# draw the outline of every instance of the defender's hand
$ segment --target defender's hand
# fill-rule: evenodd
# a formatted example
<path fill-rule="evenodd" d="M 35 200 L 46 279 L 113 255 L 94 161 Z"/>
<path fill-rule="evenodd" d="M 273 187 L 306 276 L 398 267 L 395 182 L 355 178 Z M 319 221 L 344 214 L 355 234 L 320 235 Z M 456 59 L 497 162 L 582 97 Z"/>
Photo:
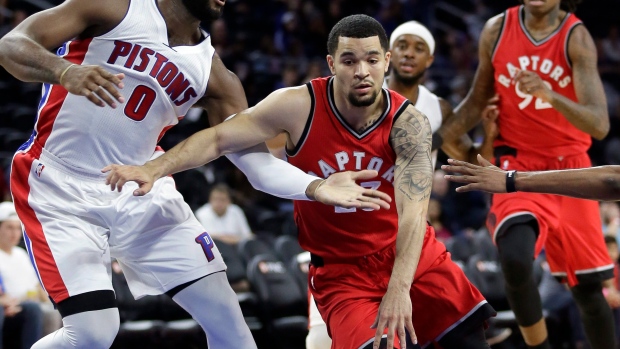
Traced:
<path fill-rule="evenodd" d="M 63 75 L 59 79 L 60 84 L 71 93 L 77 95 L 84 96 L 95 105 L 103 107 L 107 104 L 113 108 L 117 106 L 114 99 L 123 104 L 125 99 L 116 88 L 122 89 L 124 86 L 122 80 L 125 76 L 123 73 L 115 75 L 96 65 L 73 65 L 66 68 Z"/>
<path fill-rule="evenodd" d="M 387 339 L 387 349 L 394 349 L 395 332 L 397 333 L 401 348 L 406 349 L 406 336 L 408 331 L 412 344 L 417 344 L 417 337 L 412 322 L 412 307 L 409 289 L 398 289 L 389 287 L 381 302 L 377 316 L 374 323 L 370 328 L 376 328 L 376 332 L 373 349 L 379 349 L 385 328 L 388 328 Z"/>
<path fill-rule="evenodd" d="M 140 187 L 133 192 L 133 196 L 142 196 L 148 193 L 152 188 L 157 178 L 149 169 L 147 166 L 112 165 L 108 165 L 100 171 L 104 173 L 108 173 L 106 180 L 106 185 L 110 185 L 112 192 L 117 188 L 120 193 L 124 184 L 130 181 L 136 182 Z"/>
<path fill-rule="evenodd" d="M 318 202 L 329 205 L 338 206 L 346 208 L 369 208 L 374 210 L 385 209 L 389 209 L 392 200 L 389 195 L 377 190 L 364 188 L 356 184 L 356 181 L 374 178 L 378 176 L 378 172 L 373 170 L 364 170 L 357 172 L 350 171 L 335 173 L 328 177 L 325 182 L 319 185 L 313 196 Z"/>
<path fill-rule="evenodd" d="M 506 172 L 493 165 L 489 161 L 478 155 L 478 161 L 483 166 L 478 166 L 467 162 L 450 159 L 448 161 L 450 165 L 443 165 L 442 170 L 461 174 L 461 176 L 448 175 L 443 176 L 450 181 L 458 183 L 466 183 L 467 185 L 456 188 L 456 192 L 466 192 L 474 190 L 479 190 L 494 193 L 506 193 Z"/>
<path fill-rule="evenodd" d="M 484 130 L 485 136 L 485 141 L 492 141 L 496 139 L 499 134 L 499 131 L 497 123 L 497 119 L 499 115 L 499 110 L 497 104 L 499 101 L 499 97 L 496 93 L 496 95 L 487 101 L 487 105 L 482 113 L 482 125 Z"/>

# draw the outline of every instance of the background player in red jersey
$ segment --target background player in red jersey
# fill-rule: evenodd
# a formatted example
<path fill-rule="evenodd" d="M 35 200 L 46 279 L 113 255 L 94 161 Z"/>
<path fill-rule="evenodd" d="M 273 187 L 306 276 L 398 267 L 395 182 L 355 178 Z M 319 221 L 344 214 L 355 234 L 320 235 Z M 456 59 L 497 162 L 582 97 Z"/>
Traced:
<path fill-rule="evenodd" d="M 0 64 L 20 80 L 44 82 L 44 91 L 33 136 L 12 159 L 11 188 L 18 214 L 25 227 L 25 241 L 42 283 L 62 314 L 64 327 L 37 342 L 33 348 L 109 348 L 119 330 L 119 315 L 109 274 L 110 256 L 119 259 L 134 297 L 165 293 L 189 312 L 207 333 L 210 348 L 256 348 L 255 344 L 224 272 L 226 267 L 215 244 L 196 219 L 169 177 L 158 180 L 149 198 L 135 198 L 130 193 L 111 193 L 100 168 L 113 161 L 128 164 L 142 164 L 151 158 L 160 136 L 193 106 L 207 109 L 212 123 L 218 123 L 228 116 L 247 108 L 243 89 L 237 77 L 225 68 L 211 44 L 209 35 L 200 28 L 200 22 L 217 19 L 225 2 L 220 0 L 95 1 L 67 0 L 60 5 L 29 17 L 0 40 Z M 263 152 L 244 153 L 260 165 L 244 168 L 260 186 L 270 181 L 273 191 L 307 199 L 311 197 L 345 206 L 378 208 L 388 203 L 361 194 L 381 195 L 354 185 L 356 174 L 340 173 L 342 181 L 333 176 L 327 183 Z M 58 54 L 49 52 L 59 47 Z"/>
<path fill-rule="evenodd" d="M 329 35 L 327 60 L 333 76 L 313 80 L 306 85 L 276 91 L 258 104 L 215 128 L 199 132 L 161 157 L 139 167 L 112 165 L 105 168 L 111 186 L 121 188 L 128 181 L 137 181 L 141 186 L 134 194 L 143 195 L 149 191 L 154 181 L 164 175 L 203 164 L 238 148 L 246 148 L 286 131 L 289 162 L 307 172 L 320 174 L 325 177 L 344 170 L 368 168 L 379 171 L 380 177 L 360 185 L 382 190 L 394 197 L 395 203 L 389 210 L 373 211 L 326 207 L 295 201 L 295 212 L 301 246 L 313 254 L 309 284 L 333 340 L 332 348 L 347 349 L 409 346 L 418 341 L 423 347 L 437 341 L 443 348 L 488 348 L 484 335 L 483 322 L 495 313 L 476 288 L 471 285 L 460 268 L 452 262 L 444 246 L 435 239 L 434 232 L 425 222 L 432 180 L 431 153 L 431 130 L 427 118 L 399 94 L 381 87 L 390 57 L 385 31 L 377 21 L 365 15 L 353 15 L 345 18 L 336 24 Z"/>
<path fill-rule="evenodd" d="M 605 137 L 609 128 L 606 104 L 601 81 L 596 66 L 596 49 L 588 31 L 570 11 L 574 10 L 575 1 L 546 0 L 525 0 L 524 5 L 512 8 L 488 21 L 481 35 L 479 49 L 480 62 L 473 86 L 465 100 L 456 110 L 456 116 L 438 132 L 446 141 L 451 141 L 476 124 L 485 101 L 495 92 L 499 94 L 499 135 L 494 144 L 496 164 L 504 170 L 548 170 L 587 167 L 591 166 L 587 153 L 592 136 L 598 139 Z M 537 194 L 516 193 L 508 195 L 495 195 L 487 223 L 497 245 L 506 281 L 507 294 L 526 342 L 532 348 L 549 348 L 539 295 L 532 274 L 532 260 L 545 245 L 552 274 L 566 280 L 580 309 L 587 336 L 594 349 L 614 348 L 614 334 L 612 314 L 601 292 L 601 282 L 613 277 L 613 265 L 605 250 L 597 203 L 570 198 Z"/>

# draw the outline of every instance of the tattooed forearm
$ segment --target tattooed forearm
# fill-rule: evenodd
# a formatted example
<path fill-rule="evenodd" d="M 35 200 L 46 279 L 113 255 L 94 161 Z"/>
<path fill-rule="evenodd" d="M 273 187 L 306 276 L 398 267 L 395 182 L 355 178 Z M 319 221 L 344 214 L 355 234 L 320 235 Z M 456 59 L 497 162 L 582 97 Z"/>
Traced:
<path fill-rule="evenodd" d="M 394 124 L 390 136 L 390 140 L 393 148 L 396 154 L 395 175 L 394 186 L 410 200 L 421 201 L 429 197 L 431 191 L 432 179 L 431 150 L 431 130 L 430 125 L 426 116 L 410 105 Z"/>

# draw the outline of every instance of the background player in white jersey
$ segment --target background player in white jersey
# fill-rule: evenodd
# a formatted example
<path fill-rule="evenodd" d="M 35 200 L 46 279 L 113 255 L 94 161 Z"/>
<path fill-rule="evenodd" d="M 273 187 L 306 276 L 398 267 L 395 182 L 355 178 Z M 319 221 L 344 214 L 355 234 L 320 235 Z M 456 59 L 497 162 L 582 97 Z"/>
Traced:
<path fill-rule="evenodd" d="M 429 119 L 433 134 L 453 115 L 453 108 L 449 102 L 431 92 L 422 84 L 426 71 L 432 64 L 434 60 L 435 41 L 429 30 L 421 24 L 415 21 L 409 21 L 398 26 L 390 36 L 390 50 L 392 54 L 391 69 L 383 86 L 399 93 L 411 101 L 417 109 L 423 112 Z M 444 143 L 441 149 L 453 158 L 464 160 L 473 160 L 477 154 L 492 156 L 492 144 L 497 134 L 497 128 L 495 122 L 498 114 L 496 104 L 497 98 L 493 97 L 488 102 L 488 106 L 482 111 L 482 118 L 485 135 L 483 142 L 479 145 L 474 146 L 471 139 L 466 134 L 451 143 Z M 434 146 L 433 157 L 433 166 L 437 158 L 437 150 Z"/>
<path fill-rule="evenodd" d="M 222 0 L 113 0 L 109 1 L 69 0 L 56 7 L 29 17 L 0 41 L 0 65 L 20 80 L 44 82 L 43 94 L 33 135 L 14 157 L 11 175 L 11 188 L 18 214 L 25 227 L 25 240 L 40 280 L 62 315 L 64 327 L 37 342 L 32 348 L 108 348 L 119 329 L 119 317 L 110 278 L 110 256 L 117 258 L 122 266 L 134 296 L 167 293 L 194 317 L 207 333 L 210 348 L 256 348 L 224 272 L 225 265 L 217 248 L 175 188 L 171 177 L 161 178 L 147 197 L 134 197 L 130 190 L 123 193 L 110 192 L 99 169 L 109 163 L 142 164 L 149 160 L 161 135 L 193 106 L 207 108 L 212 123 L 218 123 L 230 115 L 248 107 L 242 87 L 237 77 L 226 69 L 214 51 L 207 33 L 199 28 L 200 21 L 218 17 L 224 4 Z M 257 186 L 279 196 L 300 199 L 312 198 L 343 206 L 378 208 L 389 204 L 373 197 L 383 195 L 356 187 L 355 178 L 375 176 L 376 172 L 352 173 L 322 181 L 264 153 L 247 152 L 232 158 Z M 56 56 L 49 51 L 62 46 Z M 247 166 L 257 162 L 262 166 Z"/>

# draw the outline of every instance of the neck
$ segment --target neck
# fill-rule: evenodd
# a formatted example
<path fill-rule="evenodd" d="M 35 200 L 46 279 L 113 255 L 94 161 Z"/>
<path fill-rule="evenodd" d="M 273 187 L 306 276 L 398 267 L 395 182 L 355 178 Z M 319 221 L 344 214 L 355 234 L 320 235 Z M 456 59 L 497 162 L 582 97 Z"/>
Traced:
<path fill-rule="evenodd" d="M 559 6 L 557 6 L 545 14 L 534 14 L 530 12 L 525 9 L 524 13 L 525 13 L 524 23 L 526 27 L 529 31 L 536 32 L 544 32 L 549 30 L 554 29 L 560 24 L 561 20 L 561 10 Z"/>
<path fill-rule="evenodd" d="M 190 14 L 181 1 L 173 0 L 158 0 L 159 7 L 166 23 L 167 27 L 169 42 L 170 46 L 185 45 L 194 45 L 198 43 L 201 37 L 200 26 L 200 20 Z"/>
<path fill-rule="evenodd" d="M 387 77 L 387 85 L 390 90 L 394 90 L 408 99 L 414 106 L 417 101 L 419 93 L 419 80 L 413 83 L 406 83 L 400 80 L 392 73 Z"/>
<path fill-rule="evenodd" d="M 359 132 L 364 130 L 374 123 L 380 116 L 383 110 L 384 100 L 383 95 L 380 91 L 374 103 L 369 106 L 359 107 L 352 105 L 347 96 L 343 93 L 339 93 L 340 90 L 338 85 L 338 80 L 334 78 L 334 100 L 336 107 L 342 116 L 347 122 L 349 125 Z"/>

